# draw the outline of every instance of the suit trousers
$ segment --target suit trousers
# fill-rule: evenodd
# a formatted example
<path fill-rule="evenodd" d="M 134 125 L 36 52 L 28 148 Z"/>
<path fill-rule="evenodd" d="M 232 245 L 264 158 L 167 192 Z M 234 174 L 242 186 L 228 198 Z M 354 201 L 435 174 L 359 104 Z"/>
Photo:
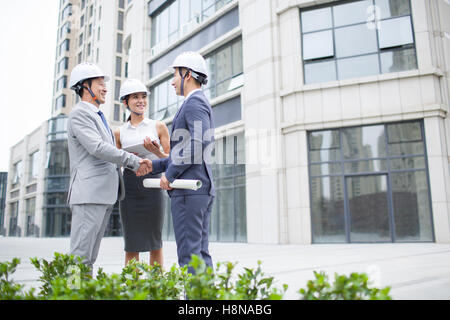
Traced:
<path fill-rule="evenodd" d="M 209 253 L 209 243 L 208 239 L 209 231 L 210 219 L 214 197 L 209 195 L 189 195 L 185 196 L 176 196 L 171 198 L 171 209 L 175 238 L 177 246 L 178 262 L 180 266 L 188 265 L 191 259 L 191 255 L 195 254 L 204 260 L 207 266 L 213 267 L 212 263 L 212 259 Z M 189 267 L 189 273 L 194 273 L 193 269 Z"/>
<path fill-rule="evenodd" d="M 104 235 L 111 214 L 113 210 L 113 205 L 91 204 L 83 204 L 79 205 L 71 205 L 72 217 L 71 230 L 70 253 L 75 256 L 82 257 L 82 262 L 92 269 L 98 255 L 101 241 Z"/>

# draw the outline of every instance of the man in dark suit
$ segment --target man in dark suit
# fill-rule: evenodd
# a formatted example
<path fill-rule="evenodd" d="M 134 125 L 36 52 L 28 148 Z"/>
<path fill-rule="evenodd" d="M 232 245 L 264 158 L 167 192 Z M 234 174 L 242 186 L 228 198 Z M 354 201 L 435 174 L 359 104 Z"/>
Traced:
<path fill-rule="evenodd" d="M 188 265 L 193 254 L 197 255 L 204 260 L 207 265 L 212 267 L 212 261 L 208 247 L 208 237 L 211 211 L 215 194 L 210 159 L 211 152 L 214 146 L 214 127 L 211 107 L 200 86 L 207 84 L 207 75 L 206 62 L 200 54 L 193 52 L 185 52 L 176 58 L 173 65 L 174 71 L 174 78 L 172 83 L 177 95 L 184 96 L 185 100 L 175 116 L 173 121 L 171 137 L 171 150 L 169 158 L 152 161 L 153 173 L 165 172 L 161 179 L 161 188 L 168 190 L 171 201 L 171 209 L 175 235 L 177 245 L 178 261 L 180 266 Z M 169 185 L 177 179 L 193 179 L 202 181 L 202 186 L 198 191 L 173 189 Z M 193 273 L 192 269 L 188 270 Z"/>

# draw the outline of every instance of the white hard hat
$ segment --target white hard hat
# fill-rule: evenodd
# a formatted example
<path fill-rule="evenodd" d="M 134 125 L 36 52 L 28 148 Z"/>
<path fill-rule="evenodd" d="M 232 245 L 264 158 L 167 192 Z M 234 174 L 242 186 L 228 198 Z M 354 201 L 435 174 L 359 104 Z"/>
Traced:
<path fill-rule="evenodd" d="M 189 69 L 202 76 L 202 80 L 206 81 L 207 76 L 208 78 L 208 73 L 205 59 L 198 53 L 190 51 L 186 52 L 180 54 L 175 60 L 172 65 L 172 68 L 185 68 Z M 196 77 L 197 81 L 200 79 Z M 201 81 L 201 83 L 206 84 Z"/>
<path fill-rule="evenodd" d="M 127 79 L 122 85 L 120 89 L 120 99 L 122 102 L 125 98 L 127 96 L 134 93 L 143 93 L 150 94 L 150 93 L 147 89 L 147 88 L 140 80 L 134 79 Z"/>
<path fill-rule="evenodd" d="M 77 89 L 76 85 L 85 80 L 95 78 L 99 78 L 103 77 L 105 81 L 109 81 L 109 77 L 105 75 L 105 74 L 97 65 L 87 62 L 79 64 L 72 70 L 70 80 L 70 88 L 73 90 Z"/>

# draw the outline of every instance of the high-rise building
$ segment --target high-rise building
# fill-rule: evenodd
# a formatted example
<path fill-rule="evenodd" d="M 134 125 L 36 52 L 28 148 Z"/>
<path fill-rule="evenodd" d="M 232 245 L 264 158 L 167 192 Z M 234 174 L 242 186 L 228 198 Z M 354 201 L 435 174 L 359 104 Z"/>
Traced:
<path fill-rule="evenodd" d="M 4 235 L 6 233 L 4 229 L 3 228 L 4 224 L 5 210 L 6 197 L 7 189 L 7 179 L 8 173 L 6 172 L 0 172 L 0 235 Z"/>
<path fill-rule="evenodd" d="M 125 112 L 117 99 L 121 81 L 126 77 L 141 79 L 150 89 L 148 117 L 163 121 L 170 127 L 174 115 L 183 101 L 175 95 L 171 85 L 172 73 L 168 68 L 179 53 L 191 50 L 200 52 L 207 60 L 210 76 L 204 90 L 211 102 L 215 123 L 214 178 L 217 191 L 211 222 L 211 240 L 268 243 L 437 242 L 450 243 L 450 122 L 448 114 L 450 103 L 450 6 L 446 0 L 377 0 L 323 1 L 301 0 L 290 1 L 268 0 L 149 0 L 103 1 L 67 1 L 61 1 L 61 28 L 70 20 L 74 27 L 57 40 L 63 51 L 56 63 L 54 117 L 68 113 L 76 101 L 75 95 L 63 87 L 67 80 L 60 80 L 77 62 L 91 59 L 111 75 L 109 99 L 104 107 L 109 121 L 116 126 L 123 121 Z M 9 200 L 12 220 L 18 215 L 19 227 L 23 229 L 25 218 L 20 218 L 22 210 Z M 10 181 L 22 167 L 18 157 L 12 157 Z M 170 214 L 166 214 L 165 239 L 173 238 Z M 65 53 L 68 58 L 67 71 L 57 71 Z M 8 195 L 20 189 L 9 184 Z M 71 41 L 68 51 L 64 51 L 67 38 Z M 63 12 L 70 4 L 72 15 Z M 59 178 L 55 172 L 46 181 Z"/>
<path fill-rule="evenodd" d="M 10 177 L 6 220 L 7 234 L 11 236 L 66 236 L 70 234 L 71 212 L 66 202 L 70 172 L 67 142 L 67 116 L 79 100 L 78 96 L 69 88 L 70 72 L 78 63 L 86 61 L 98 64 L 106 73 L 111 75 L 111 81 L 107 83 L 109 94 L 106 102 L 101 109 L 113 127 L 121 124 L 125 116 L 124 110 L 120 108 L 118 96 L 121 81 L 125 78 L 125 66 L 122 47 L 123 39 L 125 1 L 95 0 L 60 0 L 57 35 L 52 117 L 11 149 L 10 171 L 15 173 Z M 120 220 L 117 207 L 111 217 L 111 222 L 107 229 L 107 235 L 117 235 L 121 233 Z M 35 173 L 31 173 L 29 166 L 34 166 Z M 28 177 L 35 174 L 35 178 Z"/>

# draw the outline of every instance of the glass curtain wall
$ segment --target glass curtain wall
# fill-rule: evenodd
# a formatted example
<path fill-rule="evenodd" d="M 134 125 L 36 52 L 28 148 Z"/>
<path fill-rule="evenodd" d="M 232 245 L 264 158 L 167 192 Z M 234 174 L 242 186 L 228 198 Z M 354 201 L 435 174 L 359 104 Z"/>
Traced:
<path fill-rule="evenodd" d="M 414 121 L 401 123 L 387 124 L 308 132 L 310 191 L 313 243 L 356 242 L 429 242 L 434 241 L 425 140 L 422 121 Z"/>
<path fill-rule="evenodd" d="M 152 17 L 152 24 L 151 43 L 152 51 L 156 54 L 160 51 L 176 41 L 185 34 L 191 31 L 194 27 L 210 17 L 221 8 L 234 0 L 176 0 L 170 2 L 164 9 Z"/>
<path fill-rule="evenodd" d="M 245 148 L 245 140 L 244 133 L 230 136 L 215 140 L 213 172 L 213 178 L 216 192 L 216 196 L 214 200 L 213 210 L 211 216 L 209 241 L 222 242 L 247 242 L 246 207 Z M 165 239 L 174 241 L 173 226 L 170 208 L 170 200 L 166 194 L 166 213 L 163 234 Z"/>
<path fill-rule="evenodd" d="M 242 77 L 243 73 L 242 50 L 242 39 L 238 38 L 205 56 L 209 73 L 208 84 L 204 88 L 204 93 L 208 99 L 213 99 L 237 88 L 243 85 Z M 150 118 L 157 120 L 161 120 L 169 118 L 175 115 L 182 103 L 184 98 L 176 95 L 175 91 L 172 85 L 173 78 L 170 77 L 155 85 L 151 88 L 150 105 Z"/>
<path fill-rule="evenodd" d="M 35 197 L 26 200 L 26 225 L 25 236 L 28 237 L 35 236 L 39 236 L 39 229 L 35 224 L 35 213 L 36 199 Z"/>
<path fill-rule="evenodd" d="M 8 173 L 6 172 L 0 172 L 0 235 L 5 235 L 4 225 L 5 209 L 6 200 L 7 186 L 7 181 Z"/>
<path fill-rule="evenodd" d="M 47 157 L 45 179 L 44 208 L 44 213 L 46 221 L 45 236 L 50 237 L 69 236 L 70 232 L 71 213 L 67 203 L 67 199 L 70 176 L 70 167 L 67 140 L 67 116 L 60 116 L 49 120 L 49 130 L 47 138 Z"/>

